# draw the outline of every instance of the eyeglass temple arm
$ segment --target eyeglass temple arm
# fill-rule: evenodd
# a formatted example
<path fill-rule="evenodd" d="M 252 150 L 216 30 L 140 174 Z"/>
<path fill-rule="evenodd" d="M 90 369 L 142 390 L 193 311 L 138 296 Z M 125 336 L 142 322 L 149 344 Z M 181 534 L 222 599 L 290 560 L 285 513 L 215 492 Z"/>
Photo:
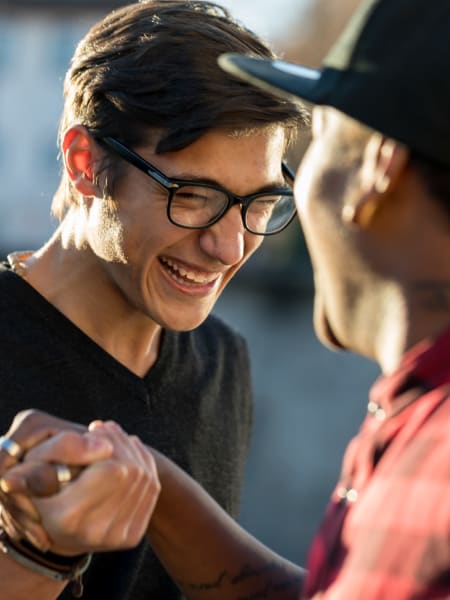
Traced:
<path fill-rule="evenodd" d="M 98 139 L 105 144 L 120 156 L 125 159 L 139 169 L 149 174 L 164 187 L 167 188 L 171 187 L 170 183 L 164 175 L 164 174 L 138 156 L 123 144 L 114 138 L 109 136 L 103 137 Z"/>
<path fill-rule="evenodd" d="M 294 183 L 295 177 L 295 172 L 288 166 L 286 162 L 282 161 L 282 171 L 285 176 L 293 183 Z"/>
<path fill-rule="evenodd" d="M 149 173 L 157 181 L 165 187 L 171 187 L 170 183 L 164 175 L 164 174 L 138 156 L 123 144 L 111 136 L 106 136 L 98 139 L 102 142 L 139 169 Z M 295 172 L 288 166 L 286 162 L 282 161 L 282 172 L 293 184 L 295 177 Z"/>

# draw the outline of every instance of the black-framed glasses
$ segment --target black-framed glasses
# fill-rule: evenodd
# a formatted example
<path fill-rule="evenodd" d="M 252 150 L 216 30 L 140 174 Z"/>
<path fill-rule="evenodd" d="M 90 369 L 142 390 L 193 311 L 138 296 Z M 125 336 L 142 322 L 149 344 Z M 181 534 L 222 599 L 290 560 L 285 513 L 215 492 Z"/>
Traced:
<path fill-rule="evenodd" d="M 188 229 L 201 229 L 209 227 L 219 221 L 232 206 L 240 205 L 243 224 L 246 230 L 253 234 L 260 235 L 272 235 L 280 232 L 291 222 L 296 213 L 295 203 L 292 189 L 282 187 L 268 191 L 260 192 L 246 196 L 238 196 L 219 186 L 213 184 L 168 177 L 136 153 L 113 137 L 102 137 L 97 139 L 123 159 L 145 173 L 166 190 L 168 195 L 167 210 L 167 216 L 170 222 L 177 226 Z M 292 171 L 283 161 L 282 172 L 291 185 L 295 177 Z"/>

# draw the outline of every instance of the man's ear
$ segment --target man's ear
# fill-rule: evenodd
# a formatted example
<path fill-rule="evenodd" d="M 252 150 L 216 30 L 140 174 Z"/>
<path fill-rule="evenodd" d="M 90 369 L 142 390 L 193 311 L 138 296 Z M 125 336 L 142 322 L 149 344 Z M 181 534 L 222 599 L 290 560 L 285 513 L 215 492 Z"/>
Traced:
<path fill-rule="evenodd" d="M 82 195 L 86 197 L 92 197 L 100 195 L 98 187 L 94 182 L 94 172 L 93 165 L 99 157 L 97 147 L 94 140 L 85 127 L 81 125 L 75 125 L 70 128 L 64 133 L 62 141 L 62 155 L 66 171 L 75 189 Z"/>
<path fill-rule="evenodd" d="M 357 197 L 353 197 L 351 202 L 345 204 L 342 211 L 342 220 L 360 227 L 366 227 L 370 225 L 375 215 L 389 195 L 394 191 L 403 174 L 409 159 L 409 151 L 405 146 L 389 138 L 384 137 L 380 134 L 374 133 L 370 137 L 365 147 L 360 171 L 359 190 Z"/>

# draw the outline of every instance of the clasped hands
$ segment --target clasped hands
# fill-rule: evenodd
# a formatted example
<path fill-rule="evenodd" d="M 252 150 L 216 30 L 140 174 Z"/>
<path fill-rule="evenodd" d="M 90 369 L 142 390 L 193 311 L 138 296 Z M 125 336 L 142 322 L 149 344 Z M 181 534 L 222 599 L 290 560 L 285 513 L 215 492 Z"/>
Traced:
<path fill-rule="evenodd" d="M 52 416 L 43 412 L 31 410 L 19 413 L 4 437 L 0 454 L 0 499 L 2 524 L 10 538 L 25 538 L 40 550 L 68 556 L 85 553 L 125 549 L 136 546 L 145 534 L 160 491 L 160 485 L 154 459 L 150 451 L 137 437 L 128 435 L 114 422 L 94 422 L 87 428 Z"/>

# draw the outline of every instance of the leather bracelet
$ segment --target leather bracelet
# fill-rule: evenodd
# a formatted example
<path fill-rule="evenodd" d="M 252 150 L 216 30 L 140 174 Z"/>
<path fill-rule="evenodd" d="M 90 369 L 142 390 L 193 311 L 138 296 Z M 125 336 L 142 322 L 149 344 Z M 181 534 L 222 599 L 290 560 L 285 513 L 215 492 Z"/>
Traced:
<path fill-rule="evenodd" d="M 30 544 L 25 540 L 16 541 L 10 539 L 4 529 L 0 527 L 0 550 L 4 553 L 23 566 L 35 572 L 57 581 L 71 581 L 75 583 L 71 593 L 77 598 L 81 597 L 83 592 L 82 576 L 89 566 L 92 558 L 92 554 L 85 554 L 74 557 L 70 557 L 54 554 L 50 552 L 43 553 Z"/>

